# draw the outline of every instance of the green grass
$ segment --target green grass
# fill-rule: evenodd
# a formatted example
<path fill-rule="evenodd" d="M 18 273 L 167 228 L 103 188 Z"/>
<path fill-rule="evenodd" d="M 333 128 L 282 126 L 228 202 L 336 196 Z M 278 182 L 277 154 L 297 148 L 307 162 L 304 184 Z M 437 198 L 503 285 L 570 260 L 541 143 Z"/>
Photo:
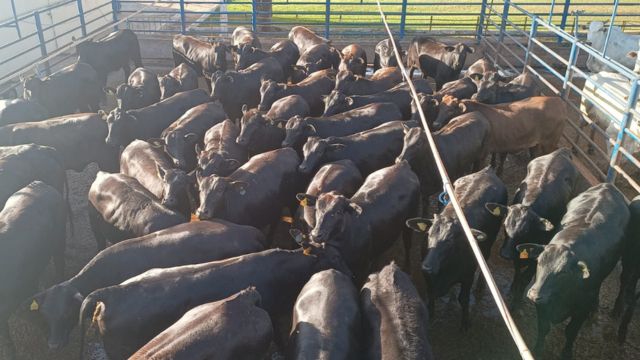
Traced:
<path fill-rule="evenodd" d="M 472 30 L 476 28 L 480 10 L 479 0 L 410 0 L 407 8 L 406 31 L 449 30 Z M 381 23 L 375 1 L 369 0 L 336 0 L 330 6 L 330 21 L 332 33 L 347 32 L 365 32 L 375 30 L 382 31 Z M 259 25 L 270 24 L 277 29 L 287 29 L 294 25 L 303 25 L 323 27 L 325 23 L 325 0 L 299 0 L 293 1 L 275 0 L 270 21 L 259 17 Z M 586 24 L 593 20 L 607 20 L 612 10 L 612 5 L 589 5 L 606 0 L 573 0 L 569 10 L 586 10 L 589 14 L 580 17 L 580 24 Z M 227 9 L 230 25 L 251 24 L 252 14 L 252 2 L 245 0 L 232 0 Z M 383 8 L 392 27 L 397 30 L 400 24 L 401 0 L 382 0 L 383 4 L 388 3 Z M 519 3 L 532 5 L 522 5 L 526 10 L 535 13 L 539 13 L 541 17 L 546 18 L 550 8 L 550 0 L 524 0 Z M 633 30 L 640 31 L 640 16 L 631 17 L 619 16 L 615 23 Z M 640 13 L 640 7 L 636 0 L 621 0 L 618 14 Z M 510 20 L 528 32 L 530 21 L 526 16 L 518 15 L 519 11 L 511 9 Z M 563 7 L 562 0 L 558 0 L 554 10 L 553 22 L 559 25 Z M 489 4 L 493 3 L 498 12 L 502 12 L 503 0 L 489 0 Z M 216 23 L 219 21 L 219 14 L 210 16 L 209 21 Z M 437 1 L 447 3 L 440 5 L 426 5 Z M 574 19 L 570 15 L 567 25 L 572 26 Z M 493 15 L 492 20 L 499 24 L 499 18 Z M 211 23 L 202 26 L 216 26 Z M 469 3 L 478 3 L 470 6 Z"/>

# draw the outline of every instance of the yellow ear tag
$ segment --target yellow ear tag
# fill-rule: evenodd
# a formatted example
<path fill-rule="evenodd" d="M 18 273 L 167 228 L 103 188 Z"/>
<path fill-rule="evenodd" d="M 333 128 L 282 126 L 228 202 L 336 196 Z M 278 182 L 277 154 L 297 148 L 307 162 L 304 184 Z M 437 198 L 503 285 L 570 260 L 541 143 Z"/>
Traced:
<path fill-rule="evenodd" d="M 304 198 L 300 201 L 300 205 L 304 207 L 308 206 L 307 205 L 307 199 L 306 197 Z"/>
<path fill-rule="evenodd" d="M 500 216 L 501 212 L 499 207 L 496 207 L 492 212 L 493 215 L 496 216 Z"/>
<path fill-rule="evenodd" d="M 306 247 L 303 251 L 303 254 L 307 256 L 311 255 L 311 249 L 309 246 L 307 249 Z"/>
<path fill-rule="evenodd" d="M 200 220 L 196 214 L 192 213 L 190 219 L 191 222 L 200 221 Z"/>
<path fill-rule="evenodd" d="M 519 257 L 521 259 L 528 259 L 529 257 L 529 255 L 526 249 L 524 249 L 520 252 Z"/>
<path fill-rule="evenodd" d="M 419 222 L 421 223 L 417 223 L 418 228 L 422 231 L 425 231 L 427 228 L 427 224 L 423 222 Z"/>
<path fill-rule="evenodd" d="M 36 300 L 34 299 L 31 304 L 30 306 L 30 310 L 33 311 L 37 311 L 39 310 L 39 306 Z"/>
<path fill-rule="evenodd" d="M 284 222 L 291 224 L 293 223 L 293 218 L 289 216 L 282 216 L 281 219 Z"/>

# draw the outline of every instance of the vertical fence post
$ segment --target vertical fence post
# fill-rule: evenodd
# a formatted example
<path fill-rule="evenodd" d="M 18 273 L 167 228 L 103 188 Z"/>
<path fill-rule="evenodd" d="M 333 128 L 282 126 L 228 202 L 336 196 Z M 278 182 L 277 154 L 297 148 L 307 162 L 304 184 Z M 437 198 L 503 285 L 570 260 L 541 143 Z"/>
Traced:
<path fill-rule="evenodd" d="M 509 10 L 510 4 L 510 0 L 505 0 L 503 10 L 501 16 L 502 19 L 500 28 L 499 41 L 501 43 L 503 42 L 505 29 L 506 27 Z"/>
<path fill-rule="evenodd" d="M 330 36 L 330 23 L 331 19 L 330 17 L 331 9 L 330 0 L 326 0 L 325 3 L 325 26 L 324 37 L 328 39 Z"/>
<path fill-rule="evenodd" d="M 33 15 L 34 17 L 37 35 L 38 37 L 41 54 L 43 58 L 47 57 L 48 53 L 47 52 L 46 44 L 42 28 L 41 20 L 39 11 L 34 11 Z M 49 63 L 48 60 L 45 64 L 45 69 L 48 76 L 50 71 Z"/>
<path fill-rule="evenodd" d="M 479 19 L 478 22 L 478 26 L 476 32 L 477 45 L 478 43 L 479 45 L 482 39 L 484 23 L 485 15 L 487 4 L 487 0 L 482 0 Z"/>
<path fill-rule="evenodd" d="M 530 55 L 532 51 L 533 45 L 533 40 L 537 34 L 538 18 L 536 15 L 533 15 L 530 31 L 528 40 L 527 49 L 525 56 L 523 68 L 523 72 L 527 70 L 527 66 L 529 66 L 530 60 Z"/>
<path fill-rule="evenodd" d="M 606 36 L 604 45 L 602 51 L 603 56 L 606 56 L 606 52 L 611 33 L 611 29 L 613 28 L 616 15 L 617 15 L 617 10 L 619 2 L 619 0 L 614 0 L 614 4 L 611 16 L 609 21 L 609 25 Z"/>
<path fill-rule="evenodd" d="M 87 34 L 86 30 L 86 26 L 83 8 L 82 1 L 83 0 L 77 0 L 77 5 L 79 18 L 82 36 L 85 37 Z"/>
<path fill-rule="evenodd" d="M 577 39 L 573 39 L 567 66 L 566 72 L 563 81 L 563 86 L 561 94 L 562 98 L 567 100 L 569 96 L 571 88 L 568 85 L 569 82 L 572 81 L 573 73 L 573 67 L 576 63 L 578 51 L 577 43 Z"/>
<path fill-rule="evenodd" d="M 118 0 L 113 0 L 111 1 L 112 7 L 112 15 L 113 21 L 115 24 L 118 20 L 118 16 L 119 6 Z M 114 31 L 119 29 L 117 25 L 114 25 Z"/>
<path fill-rule="evenodd" d="M 179 4 L 180 8 L 180 19 L 181 33 L 184 34 L 185 34 L 186 30 L 185 17 L 185 7 L 184 0 L 180 0 Z"/>
<path fill-rule="evenodd" d="M 552 22 L 553 14 L 555 7 L 555 0 L 552 0 L 550 6 L 550 8 L 548 17 L 547 21 L 550 25 Z"/>
<path fill-rule="evenodd" d="M 565 0 L 562 15 L 560 26 L 561 30 L 565 30 L 566 26 L 567 19 L 569 14 L 570 0 Z M 562 37 L 558 36 L 557 41 L 559 45 L 562 41 Z"/>
<path fill-rule="evenodd" d="M 619 149 L 625 137 L 625 129 L 628 128 L 633 120 L 633 116 L 630 110 L 635 108 L 638 99 L 639 91 L 639 86 L 640 80 L 634 78 L 630 91 L 628 100 L 621 124 L 611 156 L 606 181 L 612 183 L 615 181 L 616 175 L 616 171 L 614 168 L 618 162 Z"/>
<path fill-rule="evenodd" d="M 255 33 L 257 30 L 257 7 L 256 0 L 251 0 L 252 12 L 252 29 Z"/>
<path fill-rule="evenodd" d="M 12 13 L 13 15 L 14 22 L 18 37 L 21 38 L 22 38 L 19 23 L 15 6 L 15 0 L 11 0 Z"/>
<path fill-rule="evenodd" d="M 400 39 L 404 39 L 406 27 L 406 23 L 407 7 L 408 0 L 402 0 L 402 6 L 400 24 Z"/>

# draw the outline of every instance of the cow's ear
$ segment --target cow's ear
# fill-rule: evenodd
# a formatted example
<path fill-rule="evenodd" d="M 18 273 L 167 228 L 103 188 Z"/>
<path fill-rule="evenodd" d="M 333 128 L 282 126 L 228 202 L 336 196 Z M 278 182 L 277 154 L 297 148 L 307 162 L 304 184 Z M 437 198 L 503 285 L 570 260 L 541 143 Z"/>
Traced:
<path fill-rule="evenodd" d="M 277 120 L 275 121 L 276 127 L 283 129 L 284 127 L 285 129 L 286 123 L 288 121 L 283 120 Z"/>
<path fill-rule="evenodd" d="M 350 97 L 345 97 L 345 102 L 350 106 L 352 106 L 354 102 L 353 98 L 349 96 Z"/>
<path fill-rule="evenodd" d="M 524 244 L 516 245 L 516 249 L 519 255 L 519 259 L 525 260 L 529 259 L 536 260 L 540 254 L 544 251 L 545 247 L 544 245 L 529 243 Z"/>
<path fill-rule="evenodd" d="M 406 226 L 416 232 L 422 233 L 426 233 L 431 225 L 432 225 L 433 221 L 429 219 L 417 217 L 418 218 L 411 218 L 405 221 Z"/>
<path fill-rule="evenodd" d="M 241 195 L 245 195 L 248 185 L 246 182 L 242 181 L 235 181 L 231 182 L 232 187 Z"/>
<path fill-rule="evenodd" d="M 363 59 L 359 57 L 359 58 L 354 59 L 357 60 L 355 61 L 361 64 L 365 64 L 366 66 L 364 59 Z"/>
<path fill-rule="evenodd" d="M 73 293 L 73 298 L 76 302 L 80 304 L 84 301 L 84 297 L 83 296 L 80 292 L 76 290 L 74 294 Z"/>
<path fill-rule="evenodd" d="M 197 135 L 194 133 L 189 133 L 185 135 L 184 136 L 184 140 L 187 142 L 195 142 L 197 139 Z"/>
<path fill-rule="evenodd" d="M 587 264 L 583 261 L 578 261 L 577 264 L 582 273 L 582 277 L 583 279 L 587 279 L 590 277 L 590 273 Z"/>
<path fill-rule="evenodd" d="M 466 46 L 465 44 L 465 50 L 469 53 L 474 53 L 475 49 L 472 47 Z"/>
<path fill-rule="evenodd" d="M 473 73 L 475 74 L 470 74 L 469 77 L 473 80 L 478 81 L 482 80 L 483 76 L 483 74 L 481 73 Z"/>
<path fill-rule="evenodd" d="M 360 206 L 352 202 L 350 202 L 349 205 L 349 209 L 355 213 L 357 215 L 361 215 L 363 210 Z"/>
<path fill-rule="evenodd" d="M 506 216 L 509 210 L 508 207 L 505 206 L 501 204 L 495 203 L 490 203 L 492 202 L 488 203 L 485 203 L 485 208 L 488 212 L 497 217 L 501 217 Z"/>
<path fill-rule="evenodd" d="M 328 148 L 328 150 L 332 151 L 336 151 L 344 149 L 347 146 L 343 144 L 330 144 Z"/>
<path fill-rule="evenodd" d="M 482 242 L 486 241 L 488 237 L 487 236 L 485 233 L 479 230 L 475 229 L 472 228 L 471 231 L 473 235 L 477 242 Z"/>
<path fill-rule="evenodd" d="M 301 230 L 294 228 L 293 228 L 289 230 L 289 233 L 292 238 L 293 238 L 296 243 L 300 246 L 304 243 L 305 237 Z"/>
<path fill-rule="evenodd" d="M 157 164 L 156 163 L 156 167 L 157 173 L 160 178 L 164 178 L 164 177 L 166 174 L 165 170 Z"/>
<path fill-rule="evenodd" d="M 638 54 L 638 52 L 636 51 L 631 51 L 627 53 L 627 57 L 634 59 L 632 58 L 637 58 Z"/>
<path fill-rule="evenodd" d="M 317 199 L 317 197 L 315 196 L 303 193 L 300 193 L 296 194 L 296 199 L 300 202 L 300 206 L 307 207 L 311 207 L 315 206 Z"/>
<path fill-rule="evenodd" d="M 540 217 L 539 220 L 539 226 L 540 230 L 548 232 L 553 230 L 554 229 L 554 225 L 547 219 Z"/>
<path fill-rule="evenodd" d="M 410 127 L 404 122 L 401 123 L 401 124 L 403 128 L 403 131 L 405 134 L 412 128 Z"/>
<path fill-rule="evenodd" d="M 429 101 L 429 102 L 432 106 L 437 107 L 439 106 L 439 103 L 437 99 L 433 98 L 432 97 Z"/>
<path fill-rule="evenodd" d="M 101 110 L 98 110 L 97 114 L 104 119 L 105 118 L 109 115 L 104 111 L 100 109 Z"/>
<path fill-rule="evenodd" d="M 459 108 L 462 113 L 466 113 L 467 112 L 467 108 L 465 104 L 462 102 L 461 101 L 458 105 Z"/>
<path fill-rule="evenodd" d="M 225 162 L 228 168 L 235 168 L 239 167 L 240 163 L 238 160 L 234 159 L 225 159 Z"/>
<path fill-rule="evenodd" d="M 246 114 L 248 110 L 248 108 L 247 104 L 243 104 L 241 110 L 243 114 Z"/>
<path fill-rule="evenodd" d="M 148 142 L 151 146 L 156 148 L 160 148 L 164 146 L 164 140 L 160 138 L 152 138 L 148 140 Z"/>
<path fill-rule="evenodd" d="M 196 143 L 195 146 L 195 151 L 198 157 L 202 153 L 202 149 L 200 144 L 198 143 Z"/>
<path fill-rule="evenodd" d="M 110 87 L 105 87 L 104 86 L 103 91 L 107 94 L 115 96 L 116 94 L 116 90 Z"/>
<path fill-rule="evenodd" d="M 305 130 L 310 133 L 308 134 L 315 135 L 317 134 L 317 131 L 315 127 L 311 124 L 306 124 L 305 129 Z"/>
<path fill-rule="evenodd" d="M 451 46 L 445 46 L 444 50 L 445 49 L 448 52 L 453 52 L 455 49 L 455 47 Z"/>

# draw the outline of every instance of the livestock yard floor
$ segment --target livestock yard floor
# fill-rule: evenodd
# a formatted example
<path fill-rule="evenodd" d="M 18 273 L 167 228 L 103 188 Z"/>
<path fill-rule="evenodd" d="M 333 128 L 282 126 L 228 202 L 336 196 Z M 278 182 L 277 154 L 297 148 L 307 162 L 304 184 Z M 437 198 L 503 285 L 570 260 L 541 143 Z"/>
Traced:
<path fill-rule="evenodd" d="M 519 354 L 487 289 L 479 298 L 474 291 L 470 310 L 472 326 L 466 333 L 460 330 L 461 311 L 457 301 L 457 289 L 437 302 L 435 317 L 430 320 L 429 335 L 435 359 L 483 359 L 494 360 L 519 359 Z M 575 359 L 640 359 L 640 315 L 636 314 L 629 327 L 628 341 L 620 346 L 616 341 L 617 321 L 609 316 L 618 290 L 619 265 L 603 284 L 598 312 L 581 328 L 575 347 Z M 97 171 L 95 166 L 91 165 L 82 173 L 68 172 L 75 234 L 67 238 L 66 265 L 66 279 L 76 274 L 96 253 L 96 245 L 87 216 L 87 193 Z M 31 360 L 49 359 L 54 360 L 77 359 L 79 354 L 79 329 L 74 329 L 68 346 L 57 352 L 49 352 L 46 344 L 47 330 L 33 319 L 25 307 L 10 318 L 11 333 L 17 347 L 18 359 Z M 513 272 L 511 263 L 500 258 L 497 253 L 503 241 L 500 237 L 494 245 L 489 265 L 502 294 L 508 295 Z M 511 198 L 518 183 L 524 178 L 529 157 L 523 153 L 507 157 L 503 179 L 509 188 Z M 534 306 L 526 302 L 513 316 L 527 342 L 532 347 L 535 341 L 537 324 Z M 553 327 L 547 338 L 543 359 L 557 359 L 564 343 L 564 325 Z M 419 242 L 425 240 L 416 235 L 413 240 L 412 255 L 412 277 L 420 292 L 424 294 L 424 281 L 419 271 Z M 400 241 L 377 263 L 378 270 L 393 259 L 402 265 L 403 251 Z M 105 359 L 98 343 L 89 335 L 84 355 L 91 359 Z M 41 280 L 41 289 L 46 288 L 56 283 L 51 265 Z M 119 72 L 113 79 L 118 79 L 112 86 L 123 79 Z M 582 181 L 582 190 L 588 186 Z M 468 60 L 468 64 L 474 62 L 475 58 Z"/>

